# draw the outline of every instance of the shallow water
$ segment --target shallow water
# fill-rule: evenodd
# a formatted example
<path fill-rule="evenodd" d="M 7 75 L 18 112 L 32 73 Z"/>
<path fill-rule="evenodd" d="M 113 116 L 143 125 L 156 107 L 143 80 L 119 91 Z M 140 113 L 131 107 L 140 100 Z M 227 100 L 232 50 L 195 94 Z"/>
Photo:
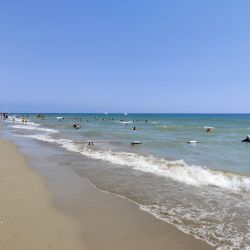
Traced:
<path fill-rule="evenodd" d="M 35 115 L 29 114 L 29 120 L 28 124 L 22 124 L 18 118 L 13 125 L 11 118 L 6 122 L 6 126 L 11 136 L 15 136 L 22 140 L 33 143 L 41 142 L 50 144 L 78 154 L 80 157 L 60 157 L 55 159 L 66 164 L 80 175 L 86 177 L 99 188 L 124 196 L 140 204 L 141 209 L 148 211 L 157 217 L 173 224 L 181 230 L 205 241 L 222 249 L 246 249 L 250 244 L 250 144 L 240 142 L 250 133 L 250 115 L 227 115 L 155 114 L 134 114 L 126 116 L 122 114 L 47 114 L 45 120 L 36 119 Z M 73 123 L 81 123 L 81 129 L 77 130 L 72 128 Z M 210 126 L 215 128 L 213 133 L 207 133 L 205 128 Z M 141 145 L 131 146 L 131 142 L 136 140 L 141 141 Z M 188 140 L 196 140 L 196 144 L 187 144 Z M 94 141 L 94 146 L 88 146 L 88 141 Z M 56 116 L 64 116 L 63 120 L 59 121 Z M 137 127 L 134 132 L 133 127 Z"/>

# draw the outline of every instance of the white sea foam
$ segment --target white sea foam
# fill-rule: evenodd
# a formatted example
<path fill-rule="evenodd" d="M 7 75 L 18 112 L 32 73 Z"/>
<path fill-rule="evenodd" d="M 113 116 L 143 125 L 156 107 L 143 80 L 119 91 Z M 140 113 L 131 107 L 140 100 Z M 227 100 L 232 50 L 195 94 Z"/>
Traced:
<path fill-rule="evenodd" d="M 192 235 L 196 238 L 204 241 L 213 246 L 218 250 L 246 249 L 245 244 L 242 240 L 242 232 L 238 231 L 234 231 L 233 225 L 228 227 L 223 223 L 224 215 L 223 211 L 214 211 L 211 213 L 204 210 L 200 210 L 197 206 L 194 210 L 177 207 L 164 207 L 156 205 L 139 205 L 140 209 L 149 213 L 159 219 L 167 222 L 174 225 L 180 230 L 188 234 Z M 212 218 L 218 222 L 217 226 L 211 219 Z M 244 244 L 244 248 L 240 247 Z M 183 223 L 183 221 L 188 223 Z"/>
<path fill-rule="evenodd" d="M 169 126 L 161 125 L 163 126 L 158 126 L 158 128 L 164 129 L 168 129 Z"/>
<path fill-rule="evenodd" d="M 40 141 L 48 142 L 52 143 L 56 143 L 56 140 L 51 137 L 50 135 L 46 134 L 37 134 L 35 135 L 22 135 L 22 137 L 26 137 L 36 139 Z"/>
<path fill-rule="evenodd" d="M 58 133 L 58 130 L 48 128 L 44 128 L 39 126 L 35 126 L 32 124 L 26 124 L 22 125 L 13 125 L 9 127 L 19 129 L 31 130 L 35 130 L 44 132 L 53 133 Z"/>
<path fill-rule="evenodd" d="M 131 167 L 135 170 L 154 174 L 167 177 L 179 182 L 181 182 L 189 185 L 200 186 L 213 186 L 230 190 L 248 192 L 250 191 L 250 177 L 241 175 L 208 169 L 200 166 L 188 165 L 183 160 L 169 161 L 165 159 L 161 159 L 151 156 L 145 156 L 134 153 L 93 150 L 86 146 L 75 144 L 72 140 L 66 139 L 53 139 L 50 135 L 46 135 L 25 135 L 26 137 L 30 137 L 38 140 L 55 143 L 68 150 L 80 153 L 85 156 L 96 159 L 120 165 Z"/>
<path fill-rule="evenodd" d="M 118 121 L 118 123 L 125 124 L 130 124 L 134 122 L 132 121 Z"/>
<path fill-rule="evenodd" d="M 174 205 L 168 203 L 160 205 L 155 204 L 153 205 L 139 205 L 139 208 L 152 214 L 157 218 L 168 222 L 174 225 L 183 232 L 190 234 L 197 238 L 205 241 L 209 244 L 215 246 L 219 250 L 248 249 L 250 240 L 249 222 L 242 224 L 242 220 L 239 220 L 242 215 L 247 222 L 248 218 L 248 214 L 247 210 L 235 211 L 234 202 L 226 199 L 216 208 L 213 203 L 210 207 L 205 205 L 190 203 L 189 207 Z M 247 206 L 246 201 L 241 201 Z"/>

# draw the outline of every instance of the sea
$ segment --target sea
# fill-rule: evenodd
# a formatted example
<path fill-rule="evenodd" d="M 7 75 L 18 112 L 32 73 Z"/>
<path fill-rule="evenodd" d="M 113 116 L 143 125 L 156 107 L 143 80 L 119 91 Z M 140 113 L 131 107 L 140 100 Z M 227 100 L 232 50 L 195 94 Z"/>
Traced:
<path fill-rule="evenodd" d="M 59 148 L 65 152 L 65 156 L 55 157 L 58 162 L 64 163 L 79 175 L 87 179 L 99 189 L 125 197 L 137 204 L 140 209 L 149 213 L 159 219 L 172 224 L 180 230 L 212 245 L 219 249 L 250 249 L 250 143 L 241 142 L 250 132 L 250 114 L 125 114 L 49 113 L 37 119 L 37 114 L 11 114 L 5 122 L 4 131 L 5 136 L 25 144 L 37 144 L 41 147 L 48 148 L 52 147 Z M 26 116 L 27 122 L 20 120 L 22 115 Z M 74 128 L 74 124 L 80 125 L 79 129 Z M 207 128 L 211 128 L 211 132 L 207 132 Z M 132 144 L 138 141 L 142 144 Z"/>

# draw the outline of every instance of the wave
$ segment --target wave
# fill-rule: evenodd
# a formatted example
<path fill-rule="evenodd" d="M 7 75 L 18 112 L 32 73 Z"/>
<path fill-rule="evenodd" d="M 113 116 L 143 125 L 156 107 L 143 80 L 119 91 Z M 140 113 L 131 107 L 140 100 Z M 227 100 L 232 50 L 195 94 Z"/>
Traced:
<path fill-rule="evenodd" d="M 22 129 L 31 130 L 35 130 L 44 132 L 53 133 L 58 133 L 58 130 L 46 128 L 41 127 L 37 126 L 31 126 L 27 124 L 28 125 L 24 124 L 26 125 L 13 125 L 9 127 L 13 128 Z"/>
<path fill-rule="evenodd" d="M 83 145 L 74 143 L 74 141 L 67 139 L 54 139 L 49 135 L 39 134 L 37 135 L 23 135 L 24 137 L 28 137 L 42 141 L 59 144 L 58 145 L 70 151 L 77 152 L 83 155 L 91 158 L 108 162 L 119 165 L 131 167 L 135 170 L 166 177 L 179 182 L 195 186 L 213 186 L 233 191 L 250 192 L 250 177 L 233 173 L 229 173 L 217 170 L 213 170 L 202 167 L 201 166 L 189 165 L 182 160 L 171 161 L 150 156 L 145 156 L 134 153 L 122 152 L 95 150 Z"/>

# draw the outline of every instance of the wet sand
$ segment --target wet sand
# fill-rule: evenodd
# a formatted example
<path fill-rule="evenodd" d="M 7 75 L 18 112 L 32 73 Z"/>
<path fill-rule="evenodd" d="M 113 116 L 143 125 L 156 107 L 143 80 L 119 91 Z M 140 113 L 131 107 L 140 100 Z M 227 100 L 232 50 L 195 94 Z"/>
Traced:
<path fill-rule="evenodd" d="M 0 242 L 4 249 L 58 249 L 123 250 L 133 249 L 138 250 L 164 250 L 169 249 L 173 250 L 190 249 L 214 249 L 205 243 L 179 231 L 173 226 L 157 219 L 151 215 L 140 210 L 137 205 L 127 200 L 108 193 L 101 192 L 92 186 L 87 180 L 82 178 L 71 170 L 61 166 L 53 168 L 50 174 L 45 174 L 46 186 L 42 177 L 29 167 L 25 158 L 11 143 L 0 140 L 0 149 L 1 164 L 0 173 L 0 217 L 3 222 L 0 226 Z M 48 162 L 39 161 L 39 165 L 46 164 L 45 172 L 49 170 Z"/>

